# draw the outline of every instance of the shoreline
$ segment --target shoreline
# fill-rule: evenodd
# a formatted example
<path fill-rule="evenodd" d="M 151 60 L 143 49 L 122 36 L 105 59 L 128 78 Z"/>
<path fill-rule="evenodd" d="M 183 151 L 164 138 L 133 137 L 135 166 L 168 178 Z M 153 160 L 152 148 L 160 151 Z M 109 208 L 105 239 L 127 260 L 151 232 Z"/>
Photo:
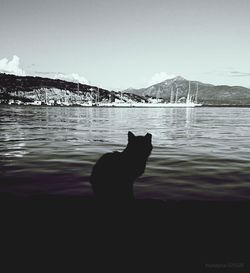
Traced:
<path fill-rule="evenodd" d="M 151 107 L 147 106 L 143 107 L 143 106 L 100 106 L 94 106 L 88 105 L 84 106 L 78 105 L 71 105 L 67 106 L 57 105 L 34 105 L 14 104 L 8 104 L 0 103 L 0 105 L 14 107 L 14 106 L 23 107 L 51 107 L 70 108 L 144 108 L 142 109 L 148 108 L 152 109 L 153 108 L 160 109 L 158 108 L 167 109 L 177 109 L 204 108 L 214 108 L 212 107 L 220 108 L 218 107 L 225 108 L 229 107 L 234 108 L 232 107 L 239 108 L 250 108 L 250 104 L 248 105 L 229 105 L 231 104 L 223 105 L 206 105 L 204 104 L 200 106 L 185 106 L 178 107 L 173 106 L 167 107 L 158 106 L 160 107 L 154 106 Z"/>

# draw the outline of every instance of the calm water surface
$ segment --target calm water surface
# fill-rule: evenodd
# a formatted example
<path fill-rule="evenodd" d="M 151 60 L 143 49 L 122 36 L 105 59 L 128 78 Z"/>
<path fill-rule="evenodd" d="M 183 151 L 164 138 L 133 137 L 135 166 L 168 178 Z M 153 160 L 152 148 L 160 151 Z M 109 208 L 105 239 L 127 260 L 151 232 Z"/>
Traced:
<path fill-rule="evenodd" d="M 0 171 L 1 175 L 0 192 L 13 192 L 21 194 L 45 193 L 90 196 L 92 195 L 88 179 L 94 163 L 104 153 L 116 150 L 123 150 L 127 142 L 127 131 L 132 131 L 136 134 L 145 134 L 149 131 L 153 136 L 153 144 L 154 148 L 150 157 L 145 174 L 137 180 L 135 187 L 136 197 L 141 198 L 157 198 L 165 200 L 173 199 L 234 200 L 250 199 L 250 108 L 218 108 L 170 109 L 116 108 L 78 108 L 5 106 L 1 105 L 0 110 Z"/>

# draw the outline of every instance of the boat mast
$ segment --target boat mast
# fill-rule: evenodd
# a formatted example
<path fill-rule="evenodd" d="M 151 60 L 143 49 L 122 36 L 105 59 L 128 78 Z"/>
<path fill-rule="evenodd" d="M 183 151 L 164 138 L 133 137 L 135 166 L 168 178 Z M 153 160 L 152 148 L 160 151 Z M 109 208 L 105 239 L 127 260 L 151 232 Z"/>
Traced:
<path fill-rule="evenodd" d="M 173 86 L 171 86 L 171 92 L 170 99 L 170 103 L 173 103 Z"/>
<path fill-rule="evenodd" d="M 190 88 L 191 90 L 190 85 L 190 80 L 189 82 L 189 86 L 188 93 L 186 101 L 188 104 L 190 101 Z"/>
<path fill-rule="evenodd" d="M 198 103 L 198 83 L 197 81 L 197 86 L 195 99 L 195 103 Z"/>
<path fill-rule="evenodd" d="M 156 93 L 156 102 L 158 102 L 160 90 L 159 87 Z"/>
<path fill-rule="evenodd" d="M 176 95 L 175 103 L 177 103 L 178 95 L 178 88 L 177 86 Z"/>
<path fill-rule="evenodd" d="M 93 93 L 93 88 L 90 88 L 91 92 L 91 101 L 93 104 L 94 100 Z"/>

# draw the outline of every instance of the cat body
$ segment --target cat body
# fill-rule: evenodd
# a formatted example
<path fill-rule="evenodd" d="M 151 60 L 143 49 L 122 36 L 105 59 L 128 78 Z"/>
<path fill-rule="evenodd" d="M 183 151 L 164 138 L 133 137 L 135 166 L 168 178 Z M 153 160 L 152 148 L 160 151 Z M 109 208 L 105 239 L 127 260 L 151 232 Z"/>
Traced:
<path fill-rule="evenodd" d="M 144 136 L 136 136 L 132 133 L 128 131 L 128 143 L 126 148 L 121 152 L 115 152 L 104 154 L 97 162 L 93 168 L 90 180 L 94 194 L 98 199 L 107 200 L 107 201 L 112 200 L 122 201 L 134 199 L 133 186 L 135 180 L 144 173 L 147 160 L 151 152 L 152 148 L 151 140 L 152 136 L 151 134 L 147 134 Z"/>

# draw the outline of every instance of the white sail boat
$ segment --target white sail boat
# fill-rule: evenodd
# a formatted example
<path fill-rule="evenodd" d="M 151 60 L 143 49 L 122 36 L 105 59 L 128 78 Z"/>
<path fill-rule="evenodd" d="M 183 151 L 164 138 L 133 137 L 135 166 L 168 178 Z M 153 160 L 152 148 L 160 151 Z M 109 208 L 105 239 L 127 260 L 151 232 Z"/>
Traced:
<path fill-rule="evenodd" d="M 179 90 L 177 86 L 176 89 L 175 100 L 174 102 L 174 97 L 173 86 L 171 89 L 170 102 L 162 103 L 163 102 L 157 103 L 133 103 L 133 107 L 137 107 L 156 108 L 180 108 L 195 107 L 199 107 L 203 105 L 200 103 L 198 103 L 198 81 L 197 83 L 197 87 L 196 91 L 195 100 L 193 101 L 191 94 L 190 82 L 189 80 L 189 85 L 187 97 L 185 101 L 184 102 L 180 102 L 178 99 Z"/>
<path fill-rule="evenodd" d="M 114 102 L 109 101 L 107 102 L 101 102 L 100 99 L 100 95 L 99 88 L 97 88 L 97 92 L 96 96 L 95 103 L 90 106 L 105 107 L 130 107 L 151 108 L 180 108 L 197 107 L 202 106 L 202 104 L 198 102 L 198 81 L 197 83 L 197 87 L 195 96 L 195 100 L 193 100 L 193 96 L 191 95 L 190 80 L 189 83 L 188 91 L 186 99 L 183 100 L 183 98 L 178 99 L 179 90 L 177 85 L 176 88 L 176 92 L 174 95 L 174 91 L 172 86 L 171 89 L 170 102 L 138 102 L 126 101 L 123 99 L 123 95 L 124 94 L 120 93 L 120 99 Z"/>

